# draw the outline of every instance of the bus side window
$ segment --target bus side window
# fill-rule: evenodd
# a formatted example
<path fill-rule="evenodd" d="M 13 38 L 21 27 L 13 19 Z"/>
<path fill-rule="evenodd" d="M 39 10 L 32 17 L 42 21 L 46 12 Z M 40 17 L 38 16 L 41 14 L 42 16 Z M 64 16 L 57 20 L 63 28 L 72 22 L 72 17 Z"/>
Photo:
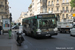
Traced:
<path fill-rule="evenodd" d="M 36 19 L 33 19 L 33 25 L 36 26 Z"/>
<path fill-rule="evenodd" d="M 30 26 L 32 29 L 33 24 L 33 20 L 31 18 L 31 20 L 30 24 L 31 22 Z"/>

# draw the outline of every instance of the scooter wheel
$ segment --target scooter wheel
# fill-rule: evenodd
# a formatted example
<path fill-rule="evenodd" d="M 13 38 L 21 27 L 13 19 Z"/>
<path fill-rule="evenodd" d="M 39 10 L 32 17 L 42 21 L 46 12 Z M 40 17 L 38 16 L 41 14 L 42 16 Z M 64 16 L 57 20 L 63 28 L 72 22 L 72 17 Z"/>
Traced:
<path fill-rule="evenodd" d="M 21 46 L 21 44 L 17 44 L 17 46 Z"/>
<path fill-rule="evenodd" d="M 21 44 L 18 45 L 21 46 Z"/>

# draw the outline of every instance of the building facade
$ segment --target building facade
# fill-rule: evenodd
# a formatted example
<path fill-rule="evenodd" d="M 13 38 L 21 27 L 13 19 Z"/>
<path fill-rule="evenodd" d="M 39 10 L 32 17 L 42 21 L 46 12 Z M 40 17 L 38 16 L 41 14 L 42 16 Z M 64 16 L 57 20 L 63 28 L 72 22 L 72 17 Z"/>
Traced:
<path fill-rule="evenodd" d="M 32 9 L 33 11 L 32 6 L 32 2 L 28 8 L 28 17 L 33 16 L 33 14 Z"/>
<path fill-rule="evenodd" d="M 37 13 L 37 0 L 32 0 L 32 11 L 33 15 L 36 15 Z"/>
<path fill-rule="evenodd" d="M 47 11 L 47 0 L 32 0 L 32 11 L 34 15 L 36 15 L 42 13 L 46 13 Z"/>
<path fill-rule="evenodd" d="M 73 12 L 73 8 L 71 8 L 70 3 L 71 0 L 47 0 L 47 12 L 51 11 L 57 15 L 55 16 L 58 16 L 59 21 L 62 21 L 62 19 L 71 19 L 71 15 Z"/>
<path fill-rule="evenodd" d="M 8 0 L 0 0 L 0 25 L 2 25 L 2 18 L 9 18 L 9 11 Z"/>
<path fill-rule="evenodd" d="M 22 19 L 29 17 L 28 16 L 28 12 L 22 12 L 18 20 L 17 19 L 17 23 L 21 23 L 22 26 Z"/>

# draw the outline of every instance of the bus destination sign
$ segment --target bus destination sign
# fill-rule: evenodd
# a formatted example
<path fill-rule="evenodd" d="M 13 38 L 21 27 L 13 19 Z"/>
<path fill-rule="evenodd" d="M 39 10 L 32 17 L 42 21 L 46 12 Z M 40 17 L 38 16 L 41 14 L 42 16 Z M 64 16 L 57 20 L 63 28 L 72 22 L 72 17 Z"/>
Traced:
<path fill-rule="evenodd" d="M 53 14 L 49 14 L 51 15 L 39 15 L 38 18 L 47 18 L 51 17 L 51 18 L 56 16 Z"/>
<path fill-rule="evenodd" d="M 53 15 L 49 14 L 51 15 L 42 15 L 42 17 L 55 17 L 55 15 L 51 14 Z"/>

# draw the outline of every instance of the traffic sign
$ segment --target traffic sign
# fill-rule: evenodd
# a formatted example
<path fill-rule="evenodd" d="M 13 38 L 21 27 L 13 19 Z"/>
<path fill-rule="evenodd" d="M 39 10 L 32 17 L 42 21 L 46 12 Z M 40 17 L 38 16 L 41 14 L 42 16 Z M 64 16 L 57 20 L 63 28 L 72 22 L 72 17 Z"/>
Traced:
<path fill-rule="evenodd" d="M 75 17 L 75 13 L 74 12 L 72 16 Z"/>

